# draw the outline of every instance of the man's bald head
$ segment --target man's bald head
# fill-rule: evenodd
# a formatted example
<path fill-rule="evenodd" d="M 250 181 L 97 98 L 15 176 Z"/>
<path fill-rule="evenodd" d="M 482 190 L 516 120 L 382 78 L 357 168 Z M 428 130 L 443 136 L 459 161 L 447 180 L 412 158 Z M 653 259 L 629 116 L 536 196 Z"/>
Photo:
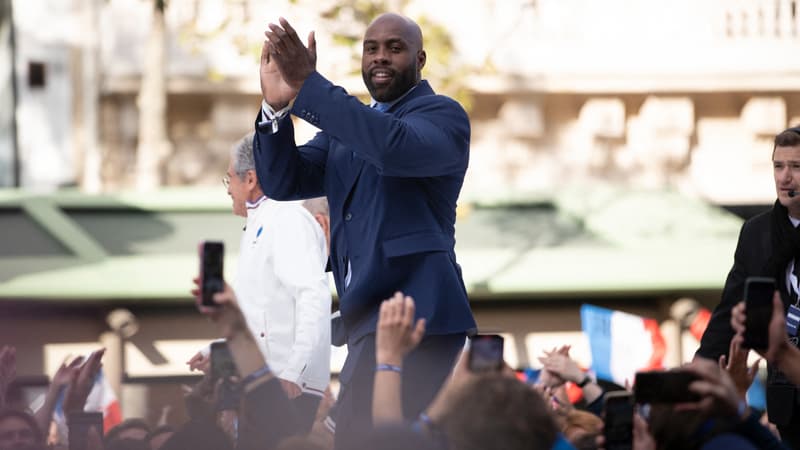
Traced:
<path fill-rule="evenodd" d="M 362 59 L 362 77 L 373 99 L 379 102 L 389 103 L 401 97 L 421 80 L 421 71 L 425 64 L 426 60 L 421 29 L 412 19 L 393 13 L 379 15 L 368 27 L 364 37 Z"/>
<path fill-rule="evenodd" d="M 370 34 L 370 30 L 376 26 L 390 26 L 397 29 L 404 30 L 403 37 L 407 40 L 410 45 L 415 46 L 417 50 L 423 50 L 423 37 L 421 29 L 417 23 L 408 17 L 393 13 L 384 13 L 375 18 L 369 25 L 365 34 L 365 37 Z"/>

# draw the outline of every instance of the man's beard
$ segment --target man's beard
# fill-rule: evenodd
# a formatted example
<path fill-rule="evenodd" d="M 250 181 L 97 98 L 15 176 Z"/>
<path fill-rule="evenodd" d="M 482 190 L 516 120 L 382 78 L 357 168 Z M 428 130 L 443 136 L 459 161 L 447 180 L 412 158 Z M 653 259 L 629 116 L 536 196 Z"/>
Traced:
<path fill-rule="evenodd" d="M 362 78 L 369 92 L 373 99 L 379 102 L 384 103 L 392 102 L 400 97 L 404 94 L 417 83 L 417 71 L 415 65 L 410 65 L 405 71 L 395 71 L 391 82 L 386 87 L 377 87 L 373 84 L 370 73 L 362 70 Z"/>

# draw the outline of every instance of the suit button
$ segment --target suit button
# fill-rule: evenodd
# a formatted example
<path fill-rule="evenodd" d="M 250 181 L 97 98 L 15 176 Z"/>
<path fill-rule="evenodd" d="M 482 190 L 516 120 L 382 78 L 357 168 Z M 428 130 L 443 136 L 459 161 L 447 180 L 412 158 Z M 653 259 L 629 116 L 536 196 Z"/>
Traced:
<path fill-rule="evenodd" d="M 347 213 L 345 217 L 345 221 L 350 221 L 352 219 L 352 215 L 351 213 Z"/>

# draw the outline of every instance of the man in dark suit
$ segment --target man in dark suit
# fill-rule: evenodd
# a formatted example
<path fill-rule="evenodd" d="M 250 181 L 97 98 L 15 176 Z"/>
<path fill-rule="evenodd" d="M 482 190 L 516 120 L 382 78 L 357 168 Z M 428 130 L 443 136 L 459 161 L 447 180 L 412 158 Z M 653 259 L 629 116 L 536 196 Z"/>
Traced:
<path fill-rule="evenodd" d="M 798 304 L 798 279 L 794 265 L 800 266 L 800 231 L 795 228 L 800 222 L 800 126 L 785 130 L 776 136 L 772 156 L 777 200 L 771 210 L 760 214 L 746 221 L 742 227 L 734 257 L 734 263 L 725 283 L 721 301 L 715 309 L 695 356 L 718 360 L 720 355 L 727 354 L 731 338 L 735 335 L 730 325 L 731 308 L 744 299 L 744 286 L 746 278 L 752 276 L 774 277 L 786 309 L 791 304 Z M 800 448 L 800 397 L 796 388 L 777 370 L 770 367 L 767 388 L 767 407 L 770 421 L 777 425 L 783 440 L 795 448 Z M 797 338 L 791 340 L 797 346 Z"/>
<path fill-rule="evenodd" d="M 454 254 L 454 231 L 456 203 L 468 165 L 470 128 L 468 117 L 462 107 L 452 99 L 436 94 L 420 74 L 426 60 L 420 27 L 412 21 L 396 14 L 384 14 L 375 19 L 364 34 L 361 74 L 373 100 L 368 107 L 315 71 L 316 45 L 312 32 L 306 48 L 286 19 L 268 26 L 261 62 L 262 108 L 256 121 L 255 154 L 257 172 L 265 193 L 278 201 L 326 195 L 330 204 L 331 232 L 330 261 L 347 336 L 348 356 L 339 378 L 342 385 L 337 404 L 336 441 L 339 448 L 370 425 L 374 370 L 391 370 L 402 376 L 404 414 L 414 418 L 430 401 L 446 377 L 464 341 L 466 333 L 475 327 L 460 269 Z M 402 366 L 375 365 L 374 335 L 380 303 L 399 290 L 417 300 L 417 316 L 426 319 L 426 338 L 403 362 Z M 290 113 L 322 130 L 306 145 L 296 146 Z"/>

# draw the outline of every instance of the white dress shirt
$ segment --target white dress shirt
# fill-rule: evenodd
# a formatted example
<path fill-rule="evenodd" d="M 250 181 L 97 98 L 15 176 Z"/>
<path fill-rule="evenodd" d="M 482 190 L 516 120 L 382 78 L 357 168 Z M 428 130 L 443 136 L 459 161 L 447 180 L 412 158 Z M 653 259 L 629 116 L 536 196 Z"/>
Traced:
<path fill-rule="evenodd" d="M 331 299 L 328 277 L 325 271 L 327 259 L 327 245 L 323 231 L 312 215 L 298 202 L 279 202 L 263 197 L 256 202 L 247 204 L 247 225 L 242 237 L 234 289 L 248 326 L 272 370 L 280 378 L 296 383 L 304 392 L 322 395 L 330 380 L 330 321 Z"/>

